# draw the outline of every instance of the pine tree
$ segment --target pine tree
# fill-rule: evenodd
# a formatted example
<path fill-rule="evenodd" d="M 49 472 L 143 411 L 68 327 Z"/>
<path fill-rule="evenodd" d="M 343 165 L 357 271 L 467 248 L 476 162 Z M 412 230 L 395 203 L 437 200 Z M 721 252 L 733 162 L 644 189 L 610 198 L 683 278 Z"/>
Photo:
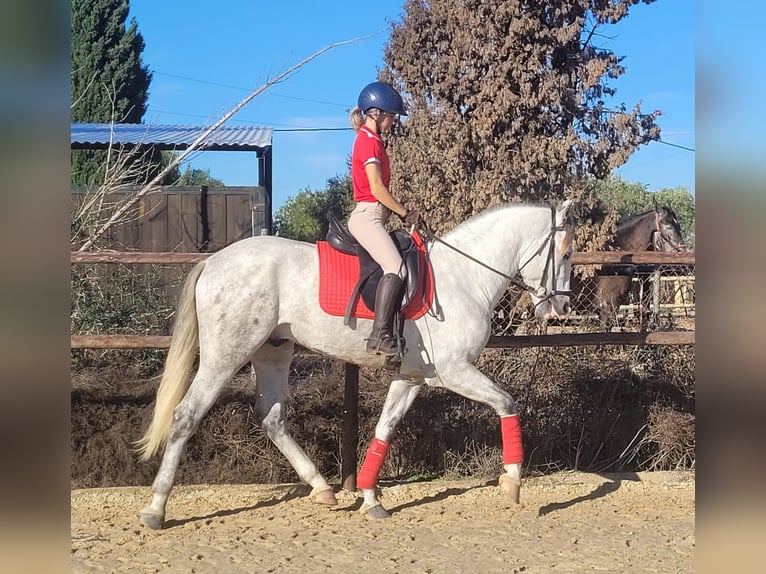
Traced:
<path fill-rule="evenodd" d="M 129 9 L 129 0 L 72 0 L 71 100 L 73 104 L 71 114 L 72 122 L 95 122 L 140 123 L 144 115 L 152 74 L 142 61 L 142 55 L 145 45 L 134 18 L 126 25 Z M 72 153 L 72 182 L 79 184 L 94 184 L 102 177 L 106 153 L 83 150 Z"/>
<path fill-rule="evenodd" d="M 410 97 L 410 114 L 400 133 L 389 138 L 389 153 L 392 158 L 392 189 L 408 203 L 419 207 L 434 229 L 443 230 L 484 208 L 504 201 L 540 201 L 576 196 L 576 184 L 589 176 L 606 177 L 612 169 L 624 163 L 638 146 L 660 137 L 655 121 L 660 112 L 642 113 L 638 105 L 629 110 L 623 105 L 611 106 L 607 103 L 616 92 L 609 83 L 624 73 L 619 56 L 597 45 L 603 25 L 619 22 L 639 0 L 572 0 L 557 2 L 539 2 L 527 0 L 406 0 L 402 20 L 393 24 L 381 78 L 392 82 Z"/>

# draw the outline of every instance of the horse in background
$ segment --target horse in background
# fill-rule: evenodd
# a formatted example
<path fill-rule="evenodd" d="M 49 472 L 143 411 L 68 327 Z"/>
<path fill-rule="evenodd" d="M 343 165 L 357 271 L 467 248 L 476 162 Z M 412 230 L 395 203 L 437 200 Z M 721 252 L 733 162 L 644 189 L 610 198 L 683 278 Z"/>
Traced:
<path fill-rule="evenodd" d="M 655 200 L 654 209 L 641 213 L 624 217 L 618 221 L 614 238 L 606 246 L 607 250 L 613 250 L 634 252 L 639 251 L 676 252 L 684 250 L 681 228 L 676 215 L 670 207 L 658 205 Z M 594 280 L 592 305 L 598 312 L 600 323 L 605 330 L 609 330 L 616 324 L 618 307 L 627 303 L 635 268 L 627 266 L 604 266 Z"/>
<path fill-rule="evenodd" d="M 624 216 L 618 220 L 614 236 L 605 245 L 605 250 L 676 252 L 685 250 L 682 240 L 682 232 L 676 215 L 670 207 L 658 205 L 655 199 L 654 208 L 641 213 Z M 619 307 L 628 302 L 635 270 L 634 266 L 604 266 L 595 277 L 583 277 L 574 272 L 571 281 L 572 292 L 571 299 L 572 308 L 578 315 L 589 309 L 597 312 L 601 326 L 608 331 L 616 324 Z M 534 308 L 525 292 L 511 288 L 503 297 L 492 319 L 492 334 L 497 335 L 511 335 L 534 330 L 541 326 L 534 314 Z"/>

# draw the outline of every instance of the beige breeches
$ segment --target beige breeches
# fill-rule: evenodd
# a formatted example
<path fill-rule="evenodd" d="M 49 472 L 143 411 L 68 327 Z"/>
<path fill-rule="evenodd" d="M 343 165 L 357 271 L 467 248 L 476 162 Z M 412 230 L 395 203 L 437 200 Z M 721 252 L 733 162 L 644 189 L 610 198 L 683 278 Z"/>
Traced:
<path fill-rule="evenodd" d="M 390 214 L 390 210 L 378 202 L 359 202 L 351 214 L 348 221 L 348 228 L 351 233 L 376 262 L 381 266 L 384 274 L 390 273 L 397 274 L 401 279 L 406 279 L 406 270 L 402 264 L 402 259 L 393 241 L 385 228 L 385 224 Z"/>

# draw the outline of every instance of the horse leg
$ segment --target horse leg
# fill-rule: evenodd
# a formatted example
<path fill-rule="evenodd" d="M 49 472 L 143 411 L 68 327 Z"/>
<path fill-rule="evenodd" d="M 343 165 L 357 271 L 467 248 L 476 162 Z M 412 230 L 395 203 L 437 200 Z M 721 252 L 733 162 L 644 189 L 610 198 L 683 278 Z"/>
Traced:
<path fill-rule="evenodd" d="M 384 509 L 379 499 L 376 486 L 379 475 L 387 454 L 389 446 L 398 425 L 409 409 L 421 389 L 422 383 L 414 383 L 408 380 L 394 379 L 390 385 L 381 414 L 375 429 L 374 437 L 367 452 L 357 478 L 357 485 L 363 495 L 363 504 L 360 511 L 364 516 L 370 519 L 389 518 L 390 514 Z"/>
<path fill-rule="evenodd" d="M 301 480 L 312 487 L 310 497 L 319 503 L 329 505 L 338 505 L 333 491 L 315 465 L 287 431 L 286 425 L 285 403 L 287 392 L 289 369 L 293 356 L 294 346 L 292 342 L 285 342 L 277 346 L 265 345 L 253 356 L 253 364 L 256 374 L 256 400 L 254 409 L 256 419 L 271 440 L 287 459 L 298 474 Z"/>
<path fill-rule="evenodd" d="M 519 502 L 521 482 L 521 469 L 523 461 L 523 451 L 521 431 L 516 403 L 509 393 L 499 388 L 472 365 L 466 363 L 458 365 L 451 364 L 448 369 L 441 369 L 435 384 L 441 383 L 444 387 L 467 398 L 491 407 L 500 416 L 503 451 L 503 465 L 505 473 L 499 476 L 499 485 L 504 493 L 517 503 Z"/>
<path fill-rule="evenodd" d="M 160 466 L 152 487 L 152 502 L 140 512 L 140 523 L 154 529 L 161 529 L 164 523 L 166 503 L 171 490 L 183 450 L 188 440 L 197 429 L 201 420 L 209 410 L 236 369 L 230 368 L 225 370 L 202 363 L 188 391 L 174 411 L 172 423 Z"/>
<path fill-rule="evenodd" d="M 597 278 L 597 286 L 594 298 L 595 306 L 598 312 L 601 327 L 607 332 L 610 332 L 616 321 L 617 311 L 617 295 L 616 291 L 618 287 L 615 283 L 615 278 L 608 276 L 602 276 Z"/>

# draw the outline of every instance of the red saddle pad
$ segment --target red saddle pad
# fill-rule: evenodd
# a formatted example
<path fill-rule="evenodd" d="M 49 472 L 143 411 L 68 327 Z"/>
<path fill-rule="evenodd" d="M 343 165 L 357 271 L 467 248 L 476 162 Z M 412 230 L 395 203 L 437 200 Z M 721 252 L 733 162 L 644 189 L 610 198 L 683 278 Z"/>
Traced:
<path fill-rule="evenodd" d="M 317 250 L 319 261 L 319 306 L 327 313 L 334 316 L 344 316 L 349 300 L 359 278 L 359 262 L 357 257 L 345 254 L 334 249 L 326 241 L 317 241 Z M 431 270 L 429 265 L 421 280 L 413 298 L 404 310 L 406 319 L 417 319 L 427 312 L 433 301 L 433 283 Z M 374 318 L 374 312 L 368 308 L 359 295 L 352 311 L 351 317 L 370 319 Z M 413 232 L 412 236 L 421 259 L 421 269 L 425 269 L 425 244 L 417 234 Z"/>

